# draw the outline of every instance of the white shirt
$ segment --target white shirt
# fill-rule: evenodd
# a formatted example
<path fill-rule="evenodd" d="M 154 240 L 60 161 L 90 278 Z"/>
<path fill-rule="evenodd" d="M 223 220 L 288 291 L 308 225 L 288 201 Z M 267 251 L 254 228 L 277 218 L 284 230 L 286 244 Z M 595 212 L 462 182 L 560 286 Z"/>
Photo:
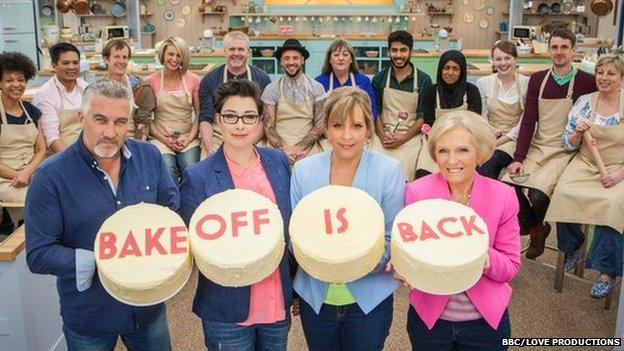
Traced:
<path fill-rule="evenodd" d="M 519 74 L 517 75 L 518 84 L 515 83 L 506 91 L 504 89 L 497 73 L 495 73 L 481 78 L 477 80 L 476 85 L 480 91 L 482 103 L 482 116 L 487 120 L 488 118 L 489 106 L 492 102 L 493 97 L 496 89 L 499 89 L 498 94 L 498 101 L 508 104 L 512 104 L 518 101 L 520 93 L 523 104 L 525 100 L 529 81 L 529 77 Z M 511 129 L 507 135 L 509 137 L 513 140 L 517 140 L 521 123 L 521 118 L 515 127 Z M 518 91 L 517 85 L 521 88 L 519 93 Z"/>

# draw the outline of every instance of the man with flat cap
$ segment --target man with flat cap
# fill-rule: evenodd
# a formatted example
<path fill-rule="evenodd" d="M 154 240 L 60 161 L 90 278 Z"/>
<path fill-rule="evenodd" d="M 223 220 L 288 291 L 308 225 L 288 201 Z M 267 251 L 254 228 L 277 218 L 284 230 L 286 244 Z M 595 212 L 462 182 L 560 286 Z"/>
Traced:
<path fill-rule="evenodd" d="M 326 94 L 324 87 L 319 83 L 303 73 L 304 62 L 309 56 L 309 52 L 295 39 L 287 39 L 274 55 L 278 59 L 285 74 L 277 80 L 269 84 L 263 92 L 262 99 L 265 104 L 265 133 L 269 145 L 284 150 L 292 164 L 297 160 L 320 151 L 319 140 L 322 136 L 324 129 L 323 104 Z"/>

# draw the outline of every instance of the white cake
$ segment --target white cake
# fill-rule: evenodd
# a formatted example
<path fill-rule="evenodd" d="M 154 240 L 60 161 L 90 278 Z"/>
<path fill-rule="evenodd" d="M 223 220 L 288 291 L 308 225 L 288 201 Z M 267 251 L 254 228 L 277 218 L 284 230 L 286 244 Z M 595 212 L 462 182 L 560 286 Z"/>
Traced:
<path fill-rule="evenodd" d="M 489 237 L 487 225 L 471 208 L 452 201 L 435 199 L 415 202 L 404 208 L 395 218 L 392 231 L 391 250 L 391 261 L 396 272 L 405 277 L 408 283 L 415 288 L 432 294 L 449 295 L 465 291 L 474 285 L 481 277 L 487 254 Z"/>
<path fill-rule="evenodd" d="M 250 190 L 235 189 L 216 194 L 205 200 L 197 209 L 191 219 L 189 228 L 191 247 L 197 266 L 203 275 L 218 284 L 231 287 L 248 286 L 260 281 L 273 273 L 278 266 L 284 254 L 285 244 L 283 221 L 278 207 L 267 198 Z M 239 225 L 233 226 L 233 221 Z"/>
<path fill-rule="evenodd" d="M 374 269 L 383 255 L 385 240 L 384 214 L 377 202 L 365 192 L 357 188 L 333 185 L 316 190 L 300 200 L 291 216 L 289 231 L 294 254 L 301 268 L 314 277 L 325 282 L 342 283 L 353 281 L 367 274 Z M 348 222 L 346 227 L 341 220 Z"/>
<path fill-rule="evenodd" d="M 137 306 L 147 306 L 165 301 L 173 296 L 184 286 L 192 271 L 192 259 L 189 248 L 187 229 L 179 215 L 164 206 L 142 203 L 121 209 L 108 218 L 102 225 L 95 240 L 94 251 L 98 273 L 101 282 L 110 295 L 122 302 Z"/>

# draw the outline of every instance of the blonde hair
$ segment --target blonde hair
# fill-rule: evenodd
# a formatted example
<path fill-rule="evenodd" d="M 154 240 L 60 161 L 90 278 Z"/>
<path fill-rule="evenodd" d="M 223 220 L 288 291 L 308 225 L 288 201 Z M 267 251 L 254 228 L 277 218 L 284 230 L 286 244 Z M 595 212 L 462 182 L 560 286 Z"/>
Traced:
<path fill-rule="evenodd" d="M 233 32 L 228 32 L 223 38 L 223 44 L 224 48 L 228 47 L 231 41 L 233 40 L 237 40 L 242 41 L 245 43 L 245 47 L 249 49 L 249 37 L 244 33 L 240 31 L 231 31 Z"/>
<path fill-rule="evenodd" d="M 620 73 L 620 75 L 624 75 L 624 59 L 618 55 L 610 54 L 606 54 L 608 55 L 604 55 L 600 56 L 600 57 L 596 63 L 595 67 L 595 71 L 597 74 L 598 69 L 608 64 L 613 64 L 615 67 Z"/>
<path fill-rule="evenodd" d="M 157 44 L 157 49 L 158 57 L 161 63 L 164 64 L 164 56 L 167 46 L 171 45 L 178 51 L 181 59 L 180 71 L 184 75 L 188 69 L 190 62 L 190 58 L 189 47 L 185 40 L 180 37 L 176 36 L 172 36 L 167 38 L 163 41 Z"/>
<path fill-rule="evenodd" d="M 428 150 L 433 160 L 436 160 L 435 149 L 437 140 L 446 133 L 454 129 L 463 128 L 469 131 L 472 137 L 473 143 L 482 159 L 482 162 L 489 160 L 493 153 L 495 147 L 496 141 L 494 130 L 486 120 L 480 115 L 467 110 L 459 110 L 447 113 L 441 118 L 436 121 L 428 135 L 429 141 L 428 146 Z"/>
<path fill-rule="evenodd" d="M 357 87 L 341 87 L 332 91 L 325 100 L 323 110 L 325 118 L 325 130 L 333 121 L 342 122 L 347 118 L 351 118 L 356 107 L 360 108 L 364 115 L 365 123 L 367 130 L 367 137 L 371 137 L 373 130 L 371 103 L 368 94 L 363 90 Z"/>

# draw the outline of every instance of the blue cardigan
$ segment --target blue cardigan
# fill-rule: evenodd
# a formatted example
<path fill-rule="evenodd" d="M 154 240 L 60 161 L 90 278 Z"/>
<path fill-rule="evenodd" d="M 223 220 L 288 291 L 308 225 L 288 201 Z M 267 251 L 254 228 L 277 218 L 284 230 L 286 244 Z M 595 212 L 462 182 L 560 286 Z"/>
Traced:
<path fill-rule="evenodd" d="M 181 203 L 180 212 L 187 225 L 196 209 L 205 199 L 213 195 L 235 187 L 224 154 L 222 145 L 214 155 L 188 168 L 185 172 L 180 189 L 181 193 Z M 245 321 L 248 317 L 250 298 L 250 286 L 240 287 L 224 287 L 211 281 L 199 273 L 197 289 L 193 304 L 193 312 L 202 319 L 207 320 L 226 323 L 237 323 Z M 256 147 L 261 163 L 271 184 L 278 206 L 283 218 L 286 244 L 289 242 L 288 227 L 291 210 L 289 194 L 289 187 L 290 171 L 287 157 L 279 150 Z M 289 262 L 290 253 L 286 250 L 279 266 L 285 307 L 287 315 L 292 302 L 292 280 L 290 275 Z"/>
<path fill-rule="evenodd" d="M 405 190 L 404 173 L 399 163 L 395 160 L 379 153 L 363 149 L 363 154 L 357 169 L 352 186 L 365 191 L 375 199 L 383 210 L 385 221 L 385 249 L 384 254 L 375 269 L 367 275 L 346 285 L 361 309 L 367 314 L 386 298 L 394 292 L 399 283 L 389 274 L 384 272 L 385 266 L 389 259 L 390 253 L 390 235 L 394 218 L 403 207 Z M 291 180 L 291 199 L 293 207 L 306 195 L 329 184 L 331 161 L 331 150 L 303 159 L 295 164 Z M 312 277 L 299 267 L 294 282 L 294 289 L 318 314 L 326 297 L 328 284 Z"/>

